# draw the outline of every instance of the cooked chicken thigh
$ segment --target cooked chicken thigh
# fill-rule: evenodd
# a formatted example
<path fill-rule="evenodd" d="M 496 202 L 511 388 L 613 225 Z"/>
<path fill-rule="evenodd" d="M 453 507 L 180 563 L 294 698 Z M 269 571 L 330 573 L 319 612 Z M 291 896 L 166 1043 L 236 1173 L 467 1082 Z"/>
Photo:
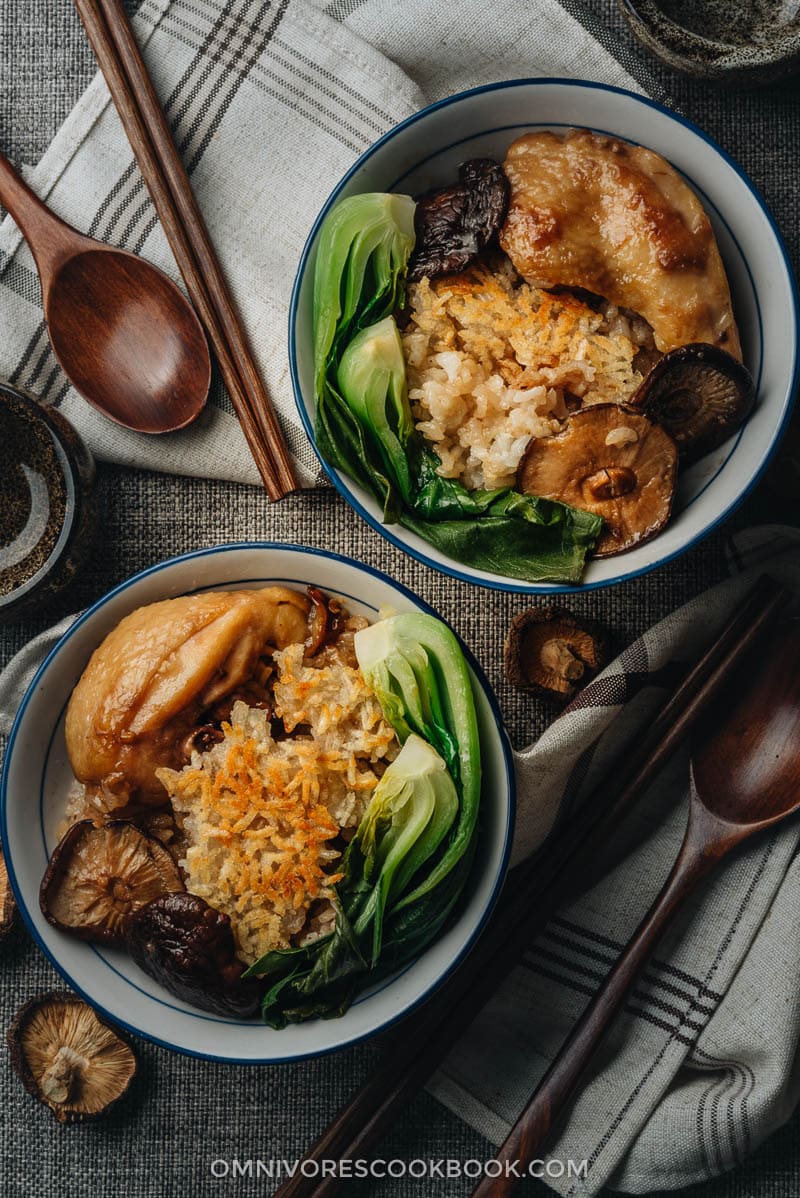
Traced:
<path fill-rule="evenodd" d="M 166 793 L 154 773 L 159 766 L 182 767 L 182 741 L 204 710 L 250 679 L 261 654 L 306 639 L 309 602 L 302 594 L 279 586 L 261 590 L 211 592 L 162 601 L 138 609 L 125 617 L 94 652 L 70 699 L 66 719 L 66 740 L 69 758 L 76 777 L 102 795 L 104 807 L 110 811 L 132 800 L 163 803 Z"/>
<path fill-rule="evenodd" d="M 533 285 L 584 289 L 643 316 L 653 328 L 657 348 L 663 352 L 694 342 L 711 343 L 742 359 L 727 279 L 710 222 L 697 197 L 669 163 L 653 151 L 584 130 L 572 130 L 563 137 L 548 131 L 527 134 L 511 144 L 503 167 L 511 183 L 511 201 L 499 241 L 519 273 Z"/>

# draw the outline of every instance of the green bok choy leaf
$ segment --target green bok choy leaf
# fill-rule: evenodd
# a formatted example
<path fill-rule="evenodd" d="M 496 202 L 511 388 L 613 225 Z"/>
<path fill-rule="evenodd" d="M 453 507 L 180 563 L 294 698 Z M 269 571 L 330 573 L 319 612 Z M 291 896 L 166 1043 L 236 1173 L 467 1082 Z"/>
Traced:
<path fill-rule="evenodd" d="M 343 470 L 376 496 L 387 520 L 397 519 L 398 505 L 393 479 L 385 474 L 373 443 L 367 441 L 365 426 L 339 393 L 336 374 L 344 345 L 365 326 L 382 320 L 402 301 L 406 267 L 415 239 L 413 223 L 415 204 L 411 197 L 384 193 L 370 193 L 344 199 L 328 214 L 321 231 L 316 260 L 313 303 L 315 389 L 316 397 L 315 428 L 317 447 L 327 461 Z"/>
<path fill-rule="evenodd" d="M 406 196 L 374 193 L 346 198 L 332 210 L 323 224 L 316 260 L 314 295 L 314 337 L 317 445 L 325 460 L 349 475 L 377 498 L 386 523 L 399 522 L 450 557 L 478 568 L 531 581 L 578 581 L 603 524 L 601 517 L 552 500 L 524 495 L 509 488 L 470 492 L 457 481 L 439 476 L 440 458 L 415 429 L 407 395 L 405 360 L 393 313 L 402 305 L 407 262 L 414 244 L 414 201 Z"/>
<path fill-rule="evenodd" d="M 387 318 L 358 332 L 345 348 L 337 372 L 339 391 L 369 439 L 373 452 L 382 463 L 387 477 L 396 485 L 405 504 L 412 507 L 414 501 L 414 491 L 408 454 L 408 446 L 414 434 L 414 425 L 407 398 L 405 365 L 401 341 L 395 319 Z"/>
<path fill-rule="evenodd" d="M 361 938 L 372 928 L 371 964 L 376 965 L 381 951 L 384 914 L 408 888 L 410 882 L 438 848 L 454 821 L 459 804 L 454 783 L 441 756 L 426 741 L 411 733 L 394 762 L 389 766 L 376 789 L 359 827 L 350 855 L 360 854 L 360 871 L 363 882 L 373 886 L 354 914 L 356 935 Z M 352 883 L 353 890 L 365 888 Z"/>
<path fill-rule="evenodd" d="M 441 754 L 459 790 L 459 815 L 441 856 L 426 877 L 399 900 L 398 908 L 412 903 L 441 882 L 466 851 L 475 832 L 481 791 L 480 747 L 478 727 L 470 674 L 457 639 L 448 627 L 432 616 L 417 612 L 400 614 L 378 622 L 355 634 L 355 652 L 363 675 L 380 701 L 383 711 L 403 743 L 413 732 L 428 741 Z"/>

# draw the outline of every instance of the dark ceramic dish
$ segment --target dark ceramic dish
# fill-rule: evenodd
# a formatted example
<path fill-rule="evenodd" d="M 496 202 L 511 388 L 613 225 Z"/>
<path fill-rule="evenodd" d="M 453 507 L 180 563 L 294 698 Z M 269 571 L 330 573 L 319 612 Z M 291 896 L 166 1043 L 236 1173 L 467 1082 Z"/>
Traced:
<path fill-rule="evenodd" d="M 617 0 L 633 31 L 644 45 L 671 67 L 701 78 L 734 81 L 746 84 L 760 84 L 774 82 L 800 70 L 800 6 L 796 0 L 754 0 L 750 3 L 731 3 L 727 0 Z"/>
<path fill-rule="evenodd" d="M 7 621 L 47 602 L 70 582 L 87 555 L 94 523 L 93 495 L 94 465 L 91 455 L 70 424 L 58 411 L 42 406 L 35 398 L 0 382 L 0 622 Z"/>

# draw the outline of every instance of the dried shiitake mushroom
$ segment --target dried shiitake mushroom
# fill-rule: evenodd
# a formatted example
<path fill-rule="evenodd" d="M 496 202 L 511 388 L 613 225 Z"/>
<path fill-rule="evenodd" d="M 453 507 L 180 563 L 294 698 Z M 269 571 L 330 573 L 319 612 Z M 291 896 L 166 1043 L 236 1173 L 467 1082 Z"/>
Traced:
<path fill-rule="evenodd" d="M 88 820 L 72 825 L 54 851 L 40 888 L 40 907 L 51 924 L 82 939 L 117 945 L 124 944 L 124 926 L 129 914 L 161 894 L 185 890 L 179 870 L 171 855 L 160 841 L 128 822 L 116 820 L 97 826 Z"/>
<path fill-rule="evenodd" d="M 134 913 L 127 923 L 127 947 L 132 958 L 143 970 L 176 996 L 202 1009 L 224 1015 L 244 1017 L 254 1014 L 261 990 L 257 983 L 241 980 L 245 968 L 236 956 L 236 948 L 228 916 L 210 906 L 200 897 L 184 893 L 163 896 L 152 901 Z"/>
<path fill-rule="evenodd" d="M 415 214 L 416 243 L 409 264 L 408 279 L 415 280 L 463 271 L 491 241 L 505 220 L 511 188 L 502 168 L 491 159 L 472 159 L 459 168 L 459 183 L 431 192 L 418 199 Z"/>
<path fill-rule="evenodd" d="M 666 429 L 675 440 L 682 460 L 687 463 L 697 460 L 723 443 L 747 419 L 755 400 L 755 383 L 748 370 L 732 355 L 712 345 L 699 343 L 683 346 L 666 354 L 653 366 L 630 401 L 653 421 Z"/>
<path fill-rule="evenodd" d="M 599 625 L 578 618 L 565 609 L 554 607 L 529 608 L 513 618 L 505 644 L 504 656 L 507 676 L 513 686 L 561 702 L 568 700 L 606 664 L 608 653 L 608 636 Z"/>
<path fill-rule="evenodd" d="M 602 515 L 604 526 L 594 552 L 598 558 L 623 552 L 658 533 L 670 517 L 678 462 L 677 448 L 669 433 L 632 408 L 615 404 L 590 405 L 570 417 L 560 432 L 551 437 L 531 439 L 518 469 L 518 487 L 522 492 L 561 501 L 575 507 Z"/>
<path fill-rule="evenodd" d="M 10 931 L 13 924 L 16 907 L 2 850 L 0 848 L 0 938 L 2 938 Z"/>
<path fill-rule="evenodd" d="M 80 1122 L 103 1116 L 126 1093 L 136 1072 L 136 1058 L 130 1046 L 84 1002 L 68 992 L 54 991 L 36 997 L 24 1005 L 17 1014 L 7 1034 L 12 1064 L 28 1091 L 51 1109 L 56 1119 L 62 1123 Z"/>

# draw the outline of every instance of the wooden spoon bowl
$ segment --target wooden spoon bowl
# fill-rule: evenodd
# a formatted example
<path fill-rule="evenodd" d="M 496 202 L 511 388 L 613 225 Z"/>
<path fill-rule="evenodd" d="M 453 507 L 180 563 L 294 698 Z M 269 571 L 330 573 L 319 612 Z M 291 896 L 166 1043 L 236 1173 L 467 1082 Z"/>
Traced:
<path fill-rule="evenodd" d="M 0 196 L 28 241 L 39 272 L 47 328 L 56 357 L 78 392 L 94 407 L 119 425 L 144 433 L 165 433 L 185 427 L 199 415 L 205 405 L 211 381 L 211 361 L 205 334 L 192 306 L 173 282 L 152 264 L 127 251 L 115 249 L 81 234 L 53 215 L 0 155 Z"/>
<path fill-rule="evenodd" d="M 731 825 L 731 836 L 735 836 L 734 828 L 760 829 L 770 826 L 800 808 L 800 619 L 783 623 L 762 652 L 762 660 L 750 662 L 751 679 L 741 679 L 741 686 L 732 690 L 716 715 L 713 729 L 707 725 L 699 731 L 692 759 L 692 781 L 695 794 L 706 810 L 721 822 Z"/>

